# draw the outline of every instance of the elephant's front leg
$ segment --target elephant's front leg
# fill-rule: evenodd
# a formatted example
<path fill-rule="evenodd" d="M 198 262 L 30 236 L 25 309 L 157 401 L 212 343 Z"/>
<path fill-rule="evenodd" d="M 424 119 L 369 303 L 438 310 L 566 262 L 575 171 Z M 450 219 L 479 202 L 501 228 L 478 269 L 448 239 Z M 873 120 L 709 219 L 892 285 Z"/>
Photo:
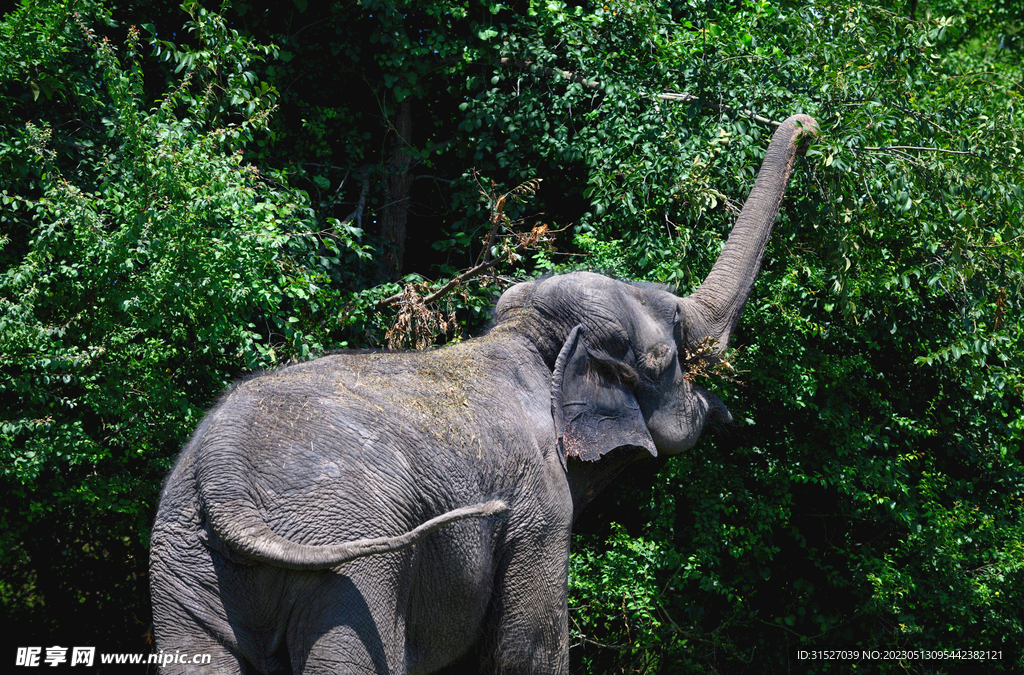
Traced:
<path fill-rule="evenodd" d="M 570 527 L 568 522 L 556 524 L 547 522 L 534 524 L 524 534 L 510 541 L 496 579 L 494 612 L 489 635 L 482 651 L 481 673 L 535 674 L 569 673 L 567 583 Z"/>

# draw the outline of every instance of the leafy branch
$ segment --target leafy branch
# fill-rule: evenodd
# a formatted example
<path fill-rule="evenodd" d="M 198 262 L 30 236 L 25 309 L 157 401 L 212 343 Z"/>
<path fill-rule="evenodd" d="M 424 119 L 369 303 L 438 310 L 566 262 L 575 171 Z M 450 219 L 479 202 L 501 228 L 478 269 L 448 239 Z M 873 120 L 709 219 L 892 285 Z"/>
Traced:
<path fill-rule="evenodd" d="M 504 211 L 509 200 L 520 202 L 534 195 L 539 188 L 542 179 L 530 179 L 504 193 L 497 193 L 493 181 L 488 188 L 481 184 L 478 172 L 474 170 L 472 174 L 478 185 L 480 194 L 490 207 L 489 230 L 483 240 L 484 246 L 475 265 L 463 271 L 435 290 L 427 292 L 433 282 L 420 282 L 405 284 L 401 291 L 376 302 L 374 307 L 378 310 L 388 306 L 399 305 L 399 311 L 393 324 L 386 334 L 387 345 L 392 348 L 405 342 L 412 335 L 412 343 L 419 349 L 428 346 L 437 335 L 458 326 L 453 313 L 428 309 L 427 305 L 433 304 L 466 282 L 483 274 L 500 263 L 515 263 L 527 250 L 553 250 L 553 235 L 563 232 L 568 226 L 555 230 L 543 223 L 525 231 L 521 231 L 525 219 L 512 220 Z"/>
<path fill-rule="evenodd" d="M 680 358 L 681 364 L 685 372 L 684 377 L 685 381 L 694 382 L 700 378 L 708 378 L 713 376 L 731 382 L 740 382 L 733 376 L 749 371 L 739 371 L 734 368 L 733 363 L 738 353 L 739 349 L 727 349 L 721 352 L 717 341 L 710 337 L 705 337 L 691 350 L 686 348 Z"/>

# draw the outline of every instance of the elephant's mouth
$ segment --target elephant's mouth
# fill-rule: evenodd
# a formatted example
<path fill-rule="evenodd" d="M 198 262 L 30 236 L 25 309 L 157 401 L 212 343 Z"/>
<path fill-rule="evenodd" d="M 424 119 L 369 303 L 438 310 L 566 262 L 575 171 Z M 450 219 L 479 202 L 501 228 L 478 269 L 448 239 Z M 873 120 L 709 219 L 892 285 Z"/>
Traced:
<path fill-rule="evenodd" d="M 709 391 L 695 386 L 695 390 L 700 390 L 699 394 L 703 394 L 709 405 L 708 414 L 708 420 L 720 425 L 727 425 L 733 423 L 733 417 L 731 413 L 725 405 L 719 398 Z"/>
<path fill-rule="evenodd" d="M 708 390 L 687 382 L 684 387 L 679 388 L 673 400 L 654 407 L 645 418 L 654 443 L 659 453 L 676 454 L 687 450 L 695 445 L 708 422 L 717 427 L 723 427 L 732 423 L 733 417 L 723 402 Z"/>

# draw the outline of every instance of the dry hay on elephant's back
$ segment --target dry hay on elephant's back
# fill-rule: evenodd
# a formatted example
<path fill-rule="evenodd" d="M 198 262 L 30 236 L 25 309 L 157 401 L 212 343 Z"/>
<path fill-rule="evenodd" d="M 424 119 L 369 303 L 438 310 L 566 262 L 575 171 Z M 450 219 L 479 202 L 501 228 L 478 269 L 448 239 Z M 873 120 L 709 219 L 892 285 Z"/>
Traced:
<path fill-rule="evenodd" d="M 486 380 L 486 371 L 480 364 L 476 354 L 478 345 L 471 341 L 440 349 L 401 353 L 375 352 L 347 355 L 343 353 L 332 355 L 335 376 L 333 382 L 336 397 L 358 399 L 360 406 L 377 411 L 382 424 L 389 419 L 408 424 L 436 440 L 439 447 L 466 447 L 467 451 L 478 457 L 482 456 L 483 444 L 474 430 L 481 422 L 479 394 L 474 392 L 472 383 Z M 458 439 L 470 439 L 460 445 Z"/>

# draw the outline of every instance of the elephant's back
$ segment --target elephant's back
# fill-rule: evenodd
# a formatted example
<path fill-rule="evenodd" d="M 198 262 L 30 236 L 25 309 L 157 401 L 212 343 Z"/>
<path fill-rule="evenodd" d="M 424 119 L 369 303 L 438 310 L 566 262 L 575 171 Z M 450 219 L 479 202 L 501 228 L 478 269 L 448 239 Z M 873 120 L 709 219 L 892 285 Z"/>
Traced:
<path fill-rule="evenodd" d="M 489 432 L 474 401 L 480 400 L 464 363 L 445 363 L 416 354 L 381 354 L 333 355 L 244 381 L 213 411 L 196 449 L 197 476 L 199 484 L 235 483 L 217 492 L 247 494 L 236 496 L 256 505 L 268 527 L 295 543 L 322 546 L 401 534 L 446 511 L 484 501 L 494 489 L 494 472 L 488 463 L 501 459 L 494 455 L 498 440 Z"/>

